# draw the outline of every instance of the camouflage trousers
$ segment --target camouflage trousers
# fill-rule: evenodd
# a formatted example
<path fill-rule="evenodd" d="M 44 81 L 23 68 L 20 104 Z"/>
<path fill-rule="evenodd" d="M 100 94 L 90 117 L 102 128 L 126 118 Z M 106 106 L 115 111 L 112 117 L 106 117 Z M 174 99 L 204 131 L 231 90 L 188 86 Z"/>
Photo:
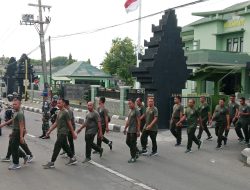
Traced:
<path fill-rule="evenodd" d="M 49 123 L 47 122 L 43 122 L 42 127 L 43 132 L 44 131 L 48 131 L 49 127 Z"/>

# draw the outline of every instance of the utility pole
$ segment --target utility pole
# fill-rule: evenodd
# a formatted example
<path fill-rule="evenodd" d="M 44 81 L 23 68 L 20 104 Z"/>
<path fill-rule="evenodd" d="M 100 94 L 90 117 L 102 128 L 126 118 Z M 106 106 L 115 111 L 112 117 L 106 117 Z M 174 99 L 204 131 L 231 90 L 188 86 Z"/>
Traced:
<path fill-rule="evenodd" d="M 28 61 L 26 58 L 25 63 L 25 78 L 24 82 L 25 86 L 25 100 L 26 102 L 28 98 L 27 95 L 27 91 L 29 83 L 28 80 Z"/>
<path fill-rule="evenodd" d="M 50 68 L 49 66 L 50 72 L 50 87 L 52 91 L 52 62 L 51 58 L 52 60 L 51 55 L 51 36 L 49 36 L 49 64 Z"/>
<path fill-rule="evenodd" d="M 50 100 L 52 101 L 53 94 L 53 90 L 51 89 L 53 89 L 52 84 L 52 62 L 51 58 L 52 60 L 51 55 L 51 36 L 49 36 L 49 65 L 50 79 Z"/>
<path fill-rule="evenodd" d="M 47 80 L 47 72 L 46 59 L 45 42 L 44 38 L 45 34 L 44 28 L 44 24 L 47 24 L 47 27 L 51 20 L 51 18 L 46 16 L 44 21 L 42 12 L 43 13 L 42 9 L 45 11 L 47 8 L 50 12 L 51 6 L 46 5 L 42 5 L 41 0 L 38 0 L 38 4 L 28 4 L 29 6 L 38 7 L 39 12 L 39 16 L 38 20 L 34 20 L 34 15 L 28 14 L 26 14 L 22 15 L 22 21 L 20 21 L 20 24 L 23 25 L 34 25 L 36 29 L 39 34 L 40 40 L 41 57 L 42 63 L 42 68 L 44 83 L 44 89 L 45 91 L 49 90 L 47 88 L 48 85 Z"/>

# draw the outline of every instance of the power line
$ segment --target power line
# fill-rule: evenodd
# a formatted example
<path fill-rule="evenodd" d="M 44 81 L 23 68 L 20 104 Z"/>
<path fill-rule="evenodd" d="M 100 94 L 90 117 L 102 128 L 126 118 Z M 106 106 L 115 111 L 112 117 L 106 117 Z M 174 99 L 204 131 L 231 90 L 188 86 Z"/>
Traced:
<path fill-rule="evenodd" d="M 105 30 L 113 28 L 127 24 L 140 20 L 138 18 L 135 19 L 131 20 L 121 23 L 101 28 L 88 31 L 77 32 L 75 33 L 67 34 L 63 35 L 51 36 L 51 40 L 53 40 L 61 38 L 69 37 L 77 35 L 90 34 Z M 186 4 L 180 5 L 170 8 L 168 9 L 177 9 L 185 7 L 192 5 L 193 5 L 204 2 L 208 1 L 210 0 L 198 0 Z M 140 18 L 141 19 L 144 19 L 155 16 L 156 15 L 164 13 L 167 10 L 162 10 L 164 11 L 161 11 L 144 16 Z M 39 45 L 31 51 L 26 55 L 30 55 L 31 54 L 40 48 L 40 45 Z M 48 42 L 48 37 L 45 41 L 45 43 Z"/>
<path fill-rule="evenodd" d="M 50 38 L 55 38 L 53 39 L 60 38 L 68 37 L 72 36 L 86 34 L 90 34 L 105 30 L 120 26 L 134 22 L 139 20 L 140 19 L 144 19 L 155 16 L 156 15 L 161 14 L 168 10 L 168 9 L 166 10 L 165 10 L 154 13 L 144 16 L 140 18 L 138 18 L 121 23 L 109 26 L 96 29 L 88 31 L 85 31 L 73 33 L 69 34 L 53 36 Z M 196 4 L 208 1 L 210 0 L 198 0 L 196 1 L 195 1 L 185 4 L 170 8 L 169 9 L 177 9 L 185 7 Z"/>

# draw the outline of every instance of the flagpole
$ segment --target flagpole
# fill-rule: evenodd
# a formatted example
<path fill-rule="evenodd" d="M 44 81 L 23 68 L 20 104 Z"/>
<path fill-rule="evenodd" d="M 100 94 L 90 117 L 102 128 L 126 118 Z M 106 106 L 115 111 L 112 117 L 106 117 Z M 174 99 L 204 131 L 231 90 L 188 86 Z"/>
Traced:
<path fill-rule="evenodd" d="M 138 36 L 137 51 L 137 67 L 139 67 L 139 61 L 138 56 L 140 52 L 141 42 L 141 14 L 142 0 L 139 0 L 139 10 L 138 25 Z"/>
<path fill-rule="evenodd" d="M 138 36 L 137 51 L 136 49 L 137 57 L 136 55 L 137 60 L 136 67 L 139 67 L 139 62 L 140 62 L 139 58 L 139 54 L 141 53 L 140 49 L 141 45 L 141 14 L 142 0 L 139 0 L 139 10 L 138 25 Z M 135 88 L 138 89 L 140 88 L 140 82 L 136 81 L 135 84 Z"/>

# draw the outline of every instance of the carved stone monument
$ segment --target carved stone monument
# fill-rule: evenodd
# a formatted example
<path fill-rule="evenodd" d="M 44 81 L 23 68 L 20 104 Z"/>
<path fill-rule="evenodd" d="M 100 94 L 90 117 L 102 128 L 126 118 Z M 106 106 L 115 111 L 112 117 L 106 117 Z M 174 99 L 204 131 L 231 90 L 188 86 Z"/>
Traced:
<path fill-rule="evenodd" d="M 148 41 L 144 41 L 144 46 L 148 48 L 145 50 L 145 54 L 141 56 L 141 61 L 138 68 L 132 68 L 132 75 L 137 78 L 141 85 L 145 90 L 146 98 L 149 94 L 154 96 L 156 105 L 158 108 L 159 113 L 159 117 L 158 122 L 159 128 L 169 128 L 169 123 L 171 115 L 170 111 L 171 109 L 170 107 L 172 99 L 173 94 L 181 94 L 181 90 L 185 87 L 185 83 L 188 76 L 188 72 L 186 62 L 186 58 L 184 55 L 182 40 L 180 36 L 181 28 L 177 26 L 177 19 L 174 10 L 167 10 L 160 21 L 158 26 L 152 25 L 153 36 L 148 43 Z"/>

